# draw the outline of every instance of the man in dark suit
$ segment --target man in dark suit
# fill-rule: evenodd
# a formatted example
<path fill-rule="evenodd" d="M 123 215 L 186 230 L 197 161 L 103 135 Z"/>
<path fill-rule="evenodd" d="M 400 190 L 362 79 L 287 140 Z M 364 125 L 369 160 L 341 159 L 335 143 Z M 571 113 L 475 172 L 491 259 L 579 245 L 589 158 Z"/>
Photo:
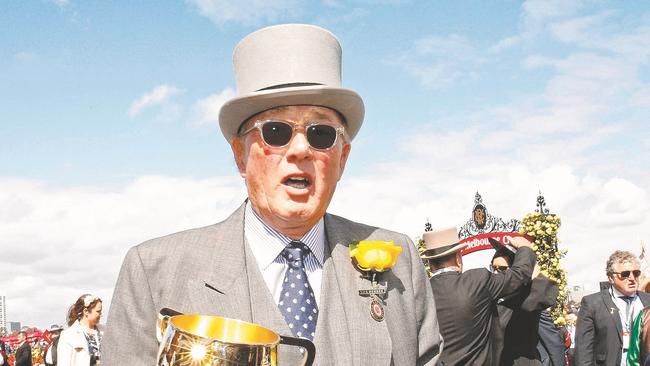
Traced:
<path fill-rule="evenodd" d="M 19 345 L 16 351 L 15 356 L 15 366 L 32 366 L 32 357 L 31 348 L 29 344 L 26 340 L 26 334 L 24 331 L 20 331 L 18 334 Z"/>
<path fill-rule="evenodd" d="M 609 258 L 606 265 L 606 272 L 611 288 L 586 296 L 582 299 L 576 326 L 575 347 L 576 364 L 581 366 L 592 365 L 622 366 L 626 365 L 627 350 L 629 346 L 630 333 L 633 320 L 638 313 L 646 306 L 650 305 L 650 294 L 638 291 L 640 271 L 640 264 L 638 258 L 631 253 L 624 251 L 615 251 Z"/>
<path fill-rule="evenodd" d="M 424 232 L 423 238 L 427 249 L 421 257 L 428 260 L 433 272 L 430 282 L 432 286 L 441 334 L 444 340 L 444 346 L 440 359 L 446 366 L 455 365 L 498 365 L 499 353 L 494 351 L 491 334 L 498 321 L 496 303 L 498 299 L 514 292 L 531 281 L 531 277 L 536 257 L 530 246 L 530 242 L 522 237 L 513 238 L 512 245 L 518 249 L 511 268 L 502 272 L 492 273 L 486 269 L 473 269 L 462 273 L 462 258 L 460 251 L 467 245 L 458 243 L 457 231 L 454 227 L 437 231 Z"/>
<path fill-rule="evenodd" d="M 498 300 L 498 309 L 500 330 L 494 334 L 495 348 L 496 352 L 501 352 L 500 366 L 540 366 L 545 365 L 564 366 L 564 355 L 562 341 L 557 328 L 553 324 L 545 321 L 542 316 L 544 309 L 554 305 L 559 291 L 557 283 L 540 274 L 539 266 L 535 265 L 532 277 L 532 282 L 524 286 L 513 294 Z M 514 261 L 515 254 L 501 245 L 495 253 L 492 260 L 491 266 L 494 273 L 502 272 L 510 268 Z M 550 343 L 559 343 L 561 347 L 557 353 Z M 552 357 L 556 353 L 560 358 Z"/>

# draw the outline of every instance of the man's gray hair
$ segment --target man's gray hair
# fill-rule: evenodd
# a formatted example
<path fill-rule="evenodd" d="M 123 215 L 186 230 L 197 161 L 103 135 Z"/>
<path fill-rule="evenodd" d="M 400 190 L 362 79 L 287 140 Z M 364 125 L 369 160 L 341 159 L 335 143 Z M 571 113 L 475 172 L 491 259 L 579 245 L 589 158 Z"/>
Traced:
<path fill-rule="evenodd" d="M 611 276 L 615 271 L 613 267 L 617 264 L 631 263 L 639 265 L 640 264 L 639 260 L 635 255 L 630 252 L 626 251 L 620 251 L 618 250 L 611 254 L 607 261 L 606 266 L 606 272 L 607 276 Z"/>

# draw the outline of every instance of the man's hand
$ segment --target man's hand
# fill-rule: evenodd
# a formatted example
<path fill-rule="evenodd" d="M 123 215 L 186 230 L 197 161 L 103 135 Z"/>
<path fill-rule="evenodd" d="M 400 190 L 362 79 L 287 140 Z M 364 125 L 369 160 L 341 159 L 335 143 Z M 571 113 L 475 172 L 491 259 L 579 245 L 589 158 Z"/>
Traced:
<path fill-rule="evenodd" d="M 517 249 L 523 247 L 529 247 L 531 246 L 531 242 L 524 237 L 515 237 L 510 240 L 510 244 Z"/>

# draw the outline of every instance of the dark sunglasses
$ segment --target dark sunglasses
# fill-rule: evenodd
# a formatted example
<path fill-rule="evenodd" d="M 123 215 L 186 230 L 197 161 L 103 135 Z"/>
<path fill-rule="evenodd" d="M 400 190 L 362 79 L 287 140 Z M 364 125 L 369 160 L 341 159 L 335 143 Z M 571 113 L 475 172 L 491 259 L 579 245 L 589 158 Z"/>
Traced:
<path fill-rule="evenodd" d="M 271 147 L 284 147 L 288 145 L 292 138 L 296 129 L 300 127 L 285 121 L 273 120 L 265 120 L 263 121 L 256 121 L 253 126 L 241 133 L 241 136 L 245 135 L 255 129 L 258 129 L 265 144 Z M 308 143 L 313 148 L 319 150 L 327 150 L 332 148 L 336 143 L 339 135 L 344 134 L 345 130 L 343 126 L 337 127 L 321 123 L 316 122 L 307 124 L 304 128 Z"/>
<path fill-rule="evenodd" d="M 495 265 L 497 266 L 491 265 L 490 266 L 490 270 L 493 272 L 498 271 L 496 272 L 501 272 L 505 271 L 511 267 L 507 266 L 503 266 Z"/>
<path fill-rule="evenodd" d="M 614 274 L 618 274 L 621 279 L 625 279 L 629 278 L 631 274 L 636 278 L 639 278 L 641 274 L 641 271 L 639 270 L 635 270 L 631 271 L 627 270 L 625 271 L 617 272 L 613 272 Z"/>

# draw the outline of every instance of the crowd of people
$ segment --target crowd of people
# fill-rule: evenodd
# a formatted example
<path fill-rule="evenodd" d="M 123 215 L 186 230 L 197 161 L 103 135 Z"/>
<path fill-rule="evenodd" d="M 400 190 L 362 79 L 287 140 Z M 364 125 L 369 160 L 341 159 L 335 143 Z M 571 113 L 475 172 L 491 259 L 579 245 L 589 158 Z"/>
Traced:
<path fill-rule="evenodd" d="M 0 340 L 0 366 L 99 366 L 101 362 L 101 343 L 102 333 L 98 327 L 102 310 L 102 299 L 90 294 L 84 294 L 77 299 L 75 303 L 71 306 L 67 315 L 67 329 L 54 324 L 47 332 L 47 337 L 42 337 L 31 342 L 27 338 L 27 332 L 23 329 L 17 333 L 18 341 L 12 348 Z"/>
<path fill-rule="evenodd" d="M 554 324 L 545 309 L 554 306 L 559 290 L 557 284 L 540 273 L 529 241 L 520 237 L 513 239 L 511 244 L 516 250 L 502 246 L 496 250 L 490 265 L 490 271 L 483 269 L 463 270 L 463 261 L 460 252 L 466 245 L 459 243 L 455 228 L 425 232 L 423 237 L 427 250 L 422 254 L 433 272 L 431 278 L 440 329 L 444 344 L 440 359 L 444 365 L 533 365 L 554 366 L 585 365 L 650 366 L 650 294 L 640 290 L 640 260 L 630 252 L 616 251 L 611 254 L 605 266 L 608 285 L 599 292 L 583 297 L 579 305 L 565 304 L 565 324 Z"/>

